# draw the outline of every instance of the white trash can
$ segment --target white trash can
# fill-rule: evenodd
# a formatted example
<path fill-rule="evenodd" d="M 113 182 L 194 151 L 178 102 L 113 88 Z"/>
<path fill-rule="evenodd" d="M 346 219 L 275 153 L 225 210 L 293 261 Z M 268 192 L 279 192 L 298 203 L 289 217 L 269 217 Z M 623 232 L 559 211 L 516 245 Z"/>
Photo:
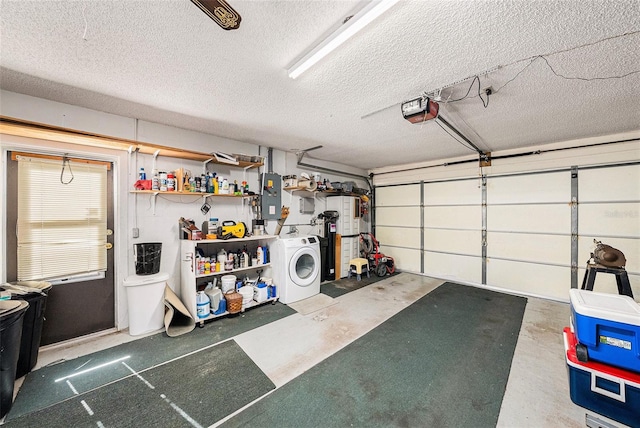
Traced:
<path fill-rule="evenodd" d="M 166 283 L 169 277 L 168 273 L 160 272 L 160 273 L 149 275 L 132 275 L 127 277 L 123 283 L 127 290 L 127 294 L 129 317 L 129 334 L 133 336 L 140 335 L 164 328 L 164 292 Z"/>

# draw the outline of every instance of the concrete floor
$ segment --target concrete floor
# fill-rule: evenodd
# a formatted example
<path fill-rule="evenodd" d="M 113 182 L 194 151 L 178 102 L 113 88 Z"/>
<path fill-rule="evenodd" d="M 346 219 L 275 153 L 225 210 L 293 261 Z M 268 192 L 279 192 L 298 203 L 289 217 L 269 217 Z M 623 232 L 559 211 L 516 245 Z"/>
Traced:
<path fill-rule="evenodd" d="M 233 338 L 274 383 L 278 388 L 366 333 L 437 287 L 444 281 L 417 275 L 404 273 L 383 280 L 333 299 L 323 294 L 291 306 L 299 312 Z M 563 327 L 569 325 L 569 304 L 529 297 L 497 426 L 502 427 L 585 427 L 585 410 L 570 401 L 562 335 Z M 82 341 L 77 344 L 51 347 L 41 350 L 36 368 L 64 359 L 71 359 L 135 339 L 123 331 Z M 598 416 L 602 420 L 619 428 L 623 425 Z M 16 394 L 21 384 L 20 379 L 16 384 Z M 216 426 L 226 420 L 225 418 L 211 426 Z"/>

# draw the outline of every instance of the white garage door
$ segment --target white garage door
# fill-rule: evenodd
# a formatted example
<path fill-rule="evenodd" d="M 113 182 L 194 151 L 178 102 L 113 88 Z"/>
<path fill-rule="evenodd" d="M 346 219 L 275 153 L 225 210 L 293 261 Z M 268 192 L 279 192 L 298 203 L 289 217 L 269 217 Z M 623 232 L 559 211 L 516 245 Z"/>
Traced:
<path fill-rule="evenodd" d="M 474 179 L 424 183 L 424 270 L 432 275 L 464 281 L 481 282 L 482 278 L 482 178 Z"/>
<path fill-rule="evenodd" d="M 487 284 L 498 286 L 518 291 L 564 299 L 568 298 L 568 290 L 571 286 L 571 171 L 540 173 L 489 178 L 487 182 Z"/>
<path fill-rule="evenodd" d="M 397 269 L 412 272 L 421 272 L 420 246 L 421 242 L 421 227 L 420 184 L 375 188 L 375 195 L 375 235 L 381 246 L 381 252 L 394 258 Z"/>
<path fill-rule="evenodd" d="M 627 261 L 626 268 L 635 299 L 640 301 L 640 164 L 609 168 L 596 168 L 579 170 L 579 207 L 578 226 L 580 235 L 578 243 L 578 255 L 579 277 L 582 282 L 586 264 L 594 247 L 594 239 L 618 249 L 624 253 Z M 599 291 L 617 293 L 615 275 L 597 273 L 593 291 Z"/>
<path fill-rule="evenodd" d="M 576 167 L 560 170 L 521 174 L 487 177 L 483 188 L 482 178 L 439 181 L 396 186 L 376 187 L 376 234 L 382 244 L 383 252 L 394 257 L 399 270 L 423 273 L 438 277 L 489 285 L 567 301 L 570 287 L 580 287 L 595 239 L 619 249 L 627 256 L 626 268 L 636 300 L 640 300 L 640 164 L 603 167 Z M 594 290 L 616 293 L 615 275 L 598 274 Z M 483 195 L 487 205 L 482 205 Z"/>

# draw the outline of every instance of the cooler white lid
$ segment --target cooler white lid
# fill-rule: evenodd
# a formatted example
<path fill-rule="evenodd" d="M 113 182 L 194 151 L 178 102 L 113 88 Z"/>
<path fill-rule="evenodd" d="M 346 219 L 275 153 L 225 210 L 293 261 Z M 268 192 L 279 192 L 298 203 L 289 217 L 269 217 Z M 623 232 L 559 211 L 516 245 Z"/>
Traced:
<path fill-rule="evenodd" d="M 592 291 L 577 289 L 570 289 L 570 301 L 572 306 L 577 313 L 581 315 L 623 323 L 636 326 L 640 326 L 640 305 L 629 296 L 606 293 L 601 293 Z"/>
<path fill-rule="evenodd" d="M 133 286 L 137 286 L 160 282 L 165 281 L 169 279 L 169 274 L 165 272 L 160 272 L 156 274 L 146 275 L 133 275 L 127 276 L 123 282 L 124 287 Z"/>

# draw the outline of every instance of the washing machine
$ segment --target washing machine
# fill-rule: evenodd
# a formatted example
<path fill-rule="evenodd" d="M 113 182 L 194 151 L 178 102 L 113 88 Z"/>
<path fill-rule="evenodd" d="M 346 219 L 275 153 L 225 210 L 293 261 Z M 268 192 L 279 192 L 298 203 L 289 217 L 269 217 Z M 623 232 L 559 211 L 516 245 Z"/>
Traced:
<path fill-rule="evenodd" d="M 288 304 L 314 296 L 320 292 L 321 272 L 321 264 L 319 240 L 317 236 L 300 236 L 289 238 L 281 238 L 273 242 L 270 249 L 270 258 L 273 271 L 273 280 L 278 289 L 279 300 L 283 303 Z"/>

